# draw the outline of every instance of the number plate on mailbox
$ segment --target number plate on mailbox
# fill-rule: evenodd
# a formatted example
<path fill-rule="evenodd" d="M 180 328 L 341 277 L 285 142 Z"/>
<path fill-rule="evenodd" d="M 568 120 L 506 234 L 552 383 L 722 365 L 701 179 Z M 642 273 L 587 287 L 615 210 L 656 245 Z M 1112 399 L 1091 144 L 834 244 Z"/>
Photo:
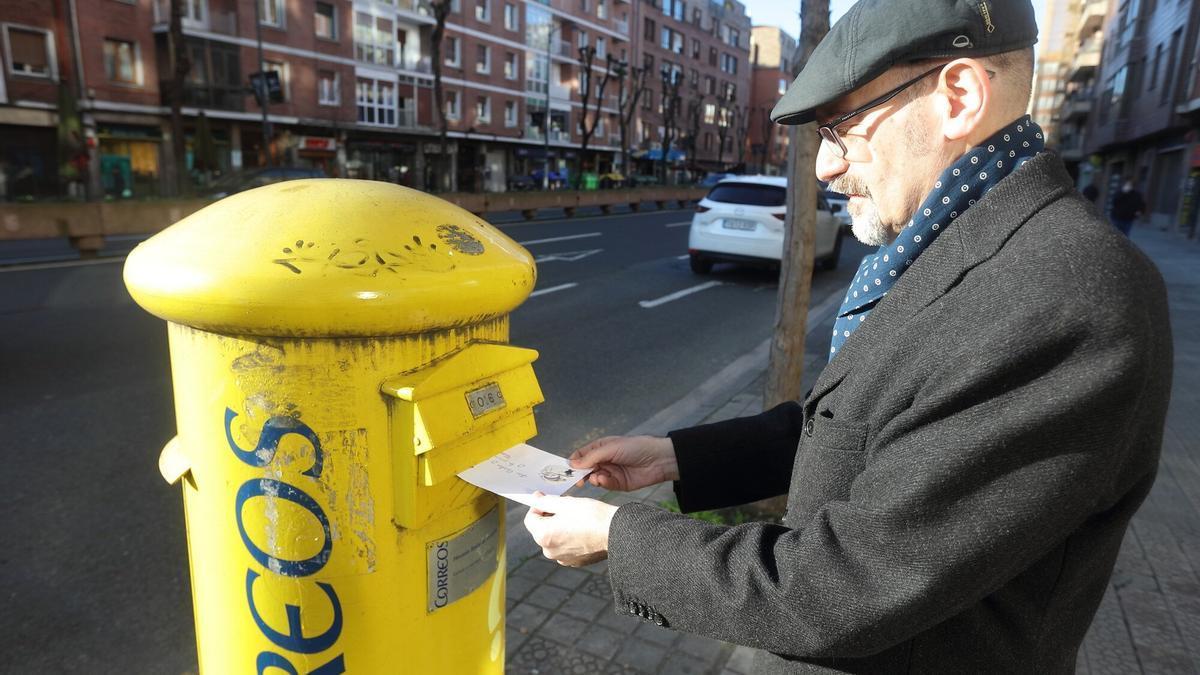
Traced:
<path fill-rule="evenodd" d="M 506 403 L 498 383 L 492 382 L 478 389 L 468 392 L 466 396 L 469 408 L 474 418 L 478 418 L 492 411 L 505 407 Z"/>

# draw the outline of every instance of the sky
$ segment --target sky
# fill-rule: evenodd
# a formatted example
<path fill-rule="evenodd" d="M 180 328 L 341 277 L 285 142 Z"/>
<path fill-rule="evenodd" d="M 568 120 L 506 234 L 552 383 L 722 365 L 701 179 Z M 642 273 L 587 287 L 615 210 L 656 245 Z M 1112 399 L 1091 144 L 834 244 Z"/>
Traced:
<path fill-rule="evenodd" d="M 799 9 L 801 0 L 741 0 L 747 7 L 754 25 L 772 25 L 781 27 L 794 38 L 799 39 L 800 32 Z M 830 24 L 834 23 L 854 4 L 852 0 L 830 0 Z M 1039 27 L 1043 27 L 1044 0 L 1034 0 L 1036 19 Z"/>

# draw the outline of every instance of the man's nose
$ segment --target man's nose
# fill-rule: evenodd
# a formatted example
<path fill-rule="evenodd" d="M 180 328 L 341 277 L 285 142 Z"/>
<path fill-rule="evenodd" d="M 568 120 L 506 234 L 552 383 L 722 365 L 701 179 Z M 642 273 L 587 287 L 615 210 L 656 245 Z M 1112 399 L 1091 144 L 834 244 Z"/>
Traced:
<path fill-rule="evenodd" d="M 850 164 L 844 159 L 839 157 L 828 147 L 829 143 L 823 140 L 819 140 L 815 169 L 816 176 L 820 181 L 828 182 L 846 172 Z"/>

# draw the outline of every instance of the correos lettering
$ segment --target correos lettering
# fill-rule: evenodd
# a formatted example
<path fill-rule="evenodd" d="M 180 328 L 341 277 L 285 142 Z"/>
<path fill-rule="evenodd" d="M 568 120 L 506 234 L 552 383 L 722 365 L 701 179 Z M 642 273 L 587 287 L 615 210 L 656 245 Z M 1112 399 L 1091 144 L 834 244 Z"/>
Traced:
<path fill-rule="evenodd" d="M 328 600 L 332 609 L 333 619 L 328 629 L 316 636 L 305 636 L 300 606 L 284 604 L 288 621 L 287 632 L 281 632 L 266 624 L 254 602 L 253 591 L 255 581 L 265 573 L 292 578 L 308 577 L 320 571 L 328 561 L 333 549 L 333 540 L 328 517 L 318 502 L 300 487 L 278 479 L 265 477 L 249 479 L 239 487 L 235 499 L 235 513 L 236 525 L 246 550 L 262 570 L 247 569 L 245 588 L 248 610 L 263 636 L 281 649 L 300 654 L 314 654 L 333 648 L 340 636 L 343 622 L 342 610 L 336 590 L 331 583 L 314 582 Z M 324 538 L 320 550 L 309 558 L 298 560 L 280 558 L 259 548 L 248 535 L 243 520 L 243 511 L 257 496 L 286 500 L 307 511 L 321 526 Z M 300 474 L 315 479 L 320 477 L 323 466 L 323 451 L 317 434 L 300 420 L 285 416 L 270 417 L 264 425 L 255 449 L 247 451 L 238 446 L 232 435 L 232 424 L 238 414 L 227 408 L 224 421 L 227 440 L 231 451 L 243 462 L 258 469 L 268 465 L 275 456 L 280 440 L 289 435 L 298 435 L 312 444 L 314 455 L 313 466 Z M 255 670 L 261 675 L 269 668 L 279 669 L 292 675 L 301 675 L 284 655 L 271 651 L 263 651 L 256 657 Z M 335 675 L 346 671 L 344 655 L 340 654 L 311 672 L 307 675 Z"/>

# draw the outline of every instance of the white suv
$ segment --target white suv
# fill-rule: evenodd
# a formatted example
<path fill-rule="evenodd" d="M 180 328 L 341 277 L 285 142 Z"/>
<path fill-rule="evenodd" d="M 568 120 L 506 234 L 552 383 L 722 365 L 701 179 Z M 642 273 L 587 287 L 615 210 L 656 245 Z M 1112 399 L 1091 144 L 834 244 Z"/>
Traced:
<path fill-rule="evenodd" d="M 778 264 L 782 256 L 786 207 L 786 178 L 773 176 L 734 176 L 720 181 L 698 205 L 690 228 L 688 248 L 691 268 L 696 274 L 708 274 L 714 262 L 719 261 Z M 822 269 L 833 269 L 838 265 L 843 230 L 823 195 L 818 190 L 818 200 L 814 260 Z"/>

